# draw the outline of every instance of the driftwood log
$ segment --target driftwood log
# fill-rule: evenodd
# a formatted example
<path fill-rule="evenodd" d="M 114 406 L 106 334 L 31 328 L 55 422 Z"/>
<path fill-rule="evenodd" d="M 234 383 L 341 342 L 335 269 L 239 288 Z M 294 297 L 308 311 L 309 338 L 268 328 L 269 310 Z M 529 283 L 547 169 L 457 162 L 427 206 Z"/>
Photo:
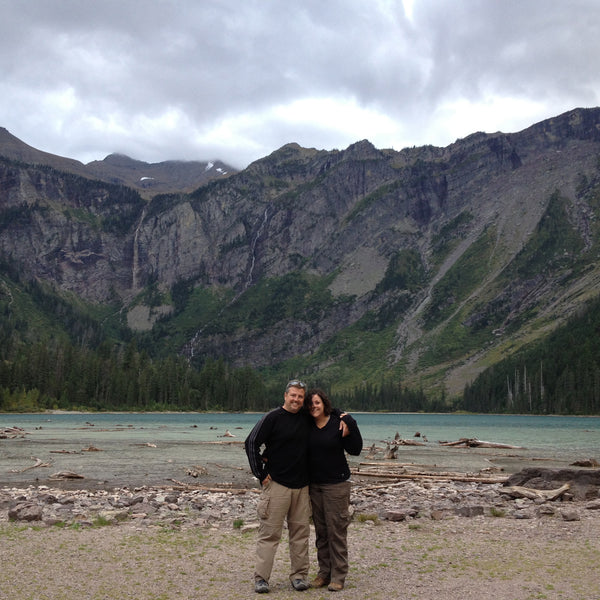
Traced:
<path fill-rule="evenodd" d="M 0 439 L 12 439 L 21 437 L 25 436 L 27 432 L 23 429 L 19 427 L 8 427 L 0 430 Z"/>
<path fill-rule="evenodd" d="M 61 471 L 51 475 L 48 480 L 56 481 L 70 479 L 84 479 L 84 476 L 70 471 Z"/>
<path fill-rule="evenodd" d="M 35 468 L 40 467 L 50 467 L 52 463 L 47 463 L 38 458 L 32 457 L 32 459 L 36 461 L 34 465 L 29 466 L 19 470 L 17 469 L 12 469 L 8 472 L 17 473 L 22 473 Z"/>
<path fill-rule="evenodd" d="M 379 450 L 374 443 L 372 445 L 368 451 L 366 456 L 371 459 L 375 458 Z"/>
<path fill-rule="evenodd" d="M 483 483 L 505 483 L 508 478 L 506 476 L 502 477 L 496 477 L 488 475 L 446 472 L 385 472 L 378 470 L 369 470 L 351 469 L 352 474 L 363 477 L 369 477 L 385 479 L 406 480 L 437 481 L 453 481 Z"/>
<path fill-rule="evenodd" d="M 508 488 L 514 487 L 550 491 L 555 491 L 565 484 L 569 484 L 569 490 L 564 492 L 565 498 L 571 497 L 577 500 L 597 500 L 600 496 L 600 469 L 574 468 L 561 468 L 557 469 L 536 467 L 528 467 L 510 476 L 504 485 Z"/>
<path fill-rule="evenodd" d="M 171 481 L 176 485 L 178 489 L 191 490 L 200 490 L 215 493 L 230 493 L 235 495 L 239 494 L 239 495 L 247 493 L 259 493 L 262 491 L 257 488 L 244 488 L 222 487 L 210 487 L 182 482 L 173 478 L 169 478 L 169 481 Z M 167 489 L 173 489 L 172 485 L 167 487 Z"/>
<path fill-rule="evenodd" d="M 570 489 L 570 483 L 566 483 L 558 489 L 552 490 L 542 490 L 520 486 L 510 486 L 499 491 L 503 494 L 509 495 L 515 498 L 527 498 L 531 500 L 552 501 L 558 499 Z"/>
<path fill-rule="evenodd" d="M 600 464 L 596 459 L 593 458 L 589 459 L 578 460 L 570 464 L 570 466 L 585 467 L 592 468 L 596 468 L 600 467 Z"/>
<path fill-rule="evenodd" d="M 393 444 L 388 444 L 384 454 L 384 458 L 387 460 L 397 459 L 398 446 Z"/>
<path fill-rule="evenodd" d="M 462 438 L 456 441 L 440 441 L 439 444 L 443 446 L 456 447 L 470 447 L 493 448 L 516 449 L 524 449 L 524 447 L 500 443 L 479 440 L 476 438 Z"/>

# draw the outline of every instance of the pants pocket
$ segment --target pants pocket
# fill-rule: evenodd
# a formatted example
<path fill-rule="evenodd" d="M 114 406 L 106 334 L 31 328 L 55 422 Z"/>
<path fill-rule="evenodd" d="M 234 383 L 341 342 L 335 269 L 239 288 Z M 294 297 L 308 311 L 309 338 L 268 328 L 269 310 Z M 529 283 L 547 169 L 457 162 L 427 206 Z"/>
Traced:
<path fill-rule="evenodd" d="M 257 505 L 257 512 L 259 519 L 263 520 L 268 518 L 269 513 L 270 495 L 270 482 L 264 486 L 264 487 Z"/>

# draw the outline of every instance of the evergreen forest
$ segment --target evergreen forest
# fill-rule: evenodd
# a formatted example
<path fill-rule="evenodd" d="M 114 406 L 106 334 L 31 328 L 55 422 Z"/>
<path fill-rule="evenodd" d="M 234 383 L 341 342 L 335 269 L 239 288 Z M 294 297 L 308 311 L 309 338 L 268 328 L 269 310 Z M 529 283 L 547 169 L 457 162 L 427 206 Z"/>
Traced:
<path fill-rule="evenodd" d="M 92 344 L 77 343 L 74 339 L 56 338 L 25 344 L 19 333 L 19 323 L 12 320 L 5 302 L 0 335 L 0 410 L 7 412 L 32 412 L 52 409 L 102 411 L 266 411 L 280 404 L 285 383 L 250 368 L 231 369 L 222 359 L 208 360 L 198 369 L 182 356 L 152 357 L 147 350 L 138 348 L 135 338 L 128 341 L 102 340 Z M 378 384 L 368 383 L 334 391 L 335 403 L 353 411 L 439 412 L 462 411 L 485 413 L 558 414 L 600 415 L 600 299 L 596 299 L 542 342 L 537 343 L 486 370 L 467 386 L 461 398 L 430 397 L 421 390 L 408 388 L 396 379 L 384 379 Z M 73 323 L 77 323 L 80 343 L 85 322 L 80 315 L 72 315 Z M 306 379 L 308 385 L 333 389 L 329 381 Z M 290 373 L 289 377 L 303 377 L 301 373 Z"/>

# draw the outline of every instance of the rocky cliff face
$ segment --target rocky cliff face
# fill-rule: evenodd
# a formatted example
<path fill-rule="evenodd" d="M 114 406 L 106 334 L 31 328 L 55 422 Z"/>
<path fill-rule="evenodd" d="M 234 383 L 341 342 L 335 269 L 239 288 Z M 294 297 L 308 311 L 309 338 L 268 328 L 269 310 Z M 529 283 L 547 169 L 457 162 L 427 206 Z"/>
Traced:
<path fill-rule="evenodd" d="M 118 301 L 126 307 L 137 294 L 152 284 L 165 292 L 181 280 L 209 290 L 226 290 L 223 309 L 239 304 L 263 283 L 297 272 L 327 283 L 330 301 L 317 311 L 289 311 L 266 326 L 206 327 L 206 323 L 190 333 L 184 350 L 197 355 L 224 356 L 235 365 L 268 366 L 299 355 L 312 356 L 339 332 L 366 319 L 378 322 L 370 331 L 393 327 L 395 334 L 376 360 L 385 365 L 403 364 L 406 372 L 443 378 L 454 393 L 479 369 L 486 348 L 503 344 L 502 333 L 514 326 L 513 341 L 542 313 L 547 322 L 556 322 L 600 285 L 600 275 L 591 257 L 597 250 L 600 109 L 578 109 L 513 134 L 476 133 L 445 148 L 423 147 L 400 151 L 380 150 L 364 139 L 342 151 L 318 151 L 289 144 L 236 174 L 209 182 L 193 192 L 156 196 L 147 202 L 128 187 L 86 181 L 59 171 L 6 160 L 0 160 L 0 249 L 3 259 L 17 265 L 27 276 L 45 279 L 92 302 Z M 569 231 L 569 247 L 539 246 L 547 254 L 547 266 L 532 274 L 522 267 L 524 253 L 543 233 L 553 198 L 562 212 L 554 219 Z M 439 349 L 441 336 L 453 328 L 471 334 L 486 332 L 476 344 L 465 342 L 465 351 L 450 350 L 445 358 Z M 335 352 L 310 367 L 317 371 L 336 359 Z M 570 260 L 555 261 L 557 253 Z"/>

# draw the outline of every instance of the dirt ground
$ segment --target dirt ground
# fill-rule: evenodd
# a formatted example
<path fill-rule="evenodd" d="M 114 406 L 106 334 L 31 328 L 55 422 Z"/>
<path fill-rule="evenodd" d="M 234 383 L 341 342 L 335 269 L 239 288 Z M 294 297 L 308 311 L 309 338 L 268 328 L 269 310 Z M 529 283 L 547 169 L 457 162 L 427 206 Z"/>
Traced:
<path fill-rule="evenodd" d="M 333 593 L 321 588 L 296 593 L 288 582 L 289 563 L 285 538 L 279 548 L 268 598 L 297 598 L 300 593 L 309 598 L 454 600 L 530 600 L 539 599 L 598 600 L 600 596 L 598 569 L 600 562 L 600 518 L 589 510 L 580 521 L 567 522 L 555 516 L 526 520 L 497 517 L 452 517 L 444 520 L 422 519 L 400 522 L 353 521 L 349 530 L 350 570 L 345 591 Z M 0 523 L 0 600 L 114 600 L 229 599 L 257 598 L 252 588 L 255 532 L 236 529 L 229 523 L 215 523 L 214 527 L 185 527 L 127 522 L 122 524 L 80 528 L 38 527 L 21 523 Z M 316 553 L 311 549 L 311 577 L 316 574 Z"/>

